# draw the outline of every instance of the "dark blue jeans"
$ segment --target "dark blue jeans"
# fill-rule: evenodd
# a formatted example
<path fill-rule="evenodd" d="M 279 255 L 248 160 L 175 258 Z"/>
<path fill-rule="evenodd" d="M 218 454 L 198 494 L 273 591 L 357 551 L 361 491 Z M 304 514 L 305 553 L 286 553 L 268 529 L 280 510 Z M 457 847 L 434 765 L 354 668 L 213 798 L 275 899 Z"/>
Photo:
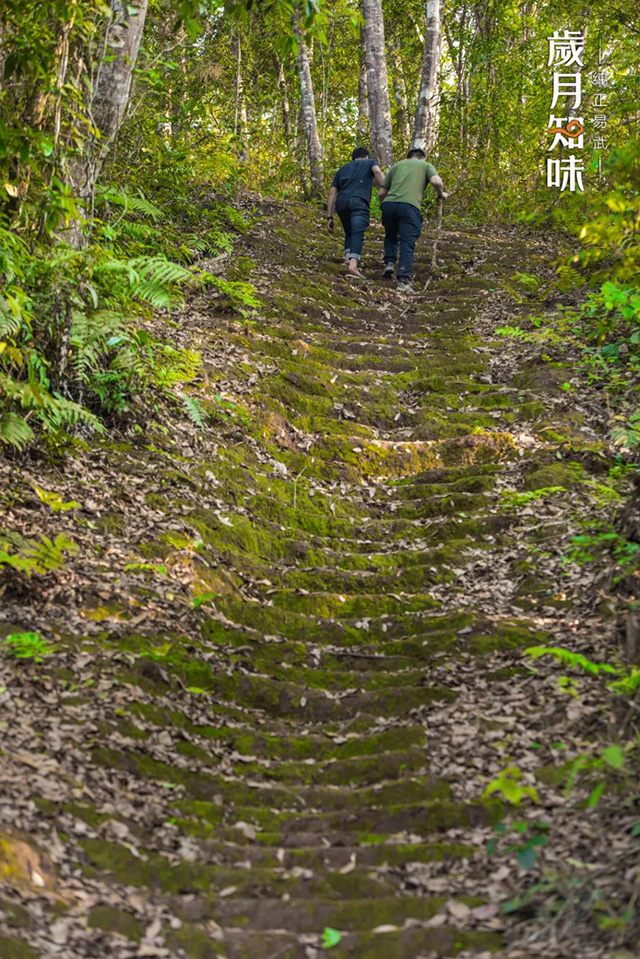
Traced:
<path fill-rule="evenodd" d="M 399 249 L 398 279 L 409 280 L 411 276 L 416 243 L 421 233 L 422 227 L 422 216 L 420 210 L 413 205 L 405 202 L 395 202 L 383 201 L 381 208 L 382 212 L 382 222 L 385 228 L 384 255 L 385 263 L 395 264 Z"/>
<path fill-rule="evenodd" d="M 345 232 L 344 253 L 357 260 L 361 259 L 365 231 L 369 225 L 370 219 L 370 209 L 366 201 L 358 197 L 352 198 L 347 197 L 342 199 L 338 196 L 336 211 L 340 219 Z"/>

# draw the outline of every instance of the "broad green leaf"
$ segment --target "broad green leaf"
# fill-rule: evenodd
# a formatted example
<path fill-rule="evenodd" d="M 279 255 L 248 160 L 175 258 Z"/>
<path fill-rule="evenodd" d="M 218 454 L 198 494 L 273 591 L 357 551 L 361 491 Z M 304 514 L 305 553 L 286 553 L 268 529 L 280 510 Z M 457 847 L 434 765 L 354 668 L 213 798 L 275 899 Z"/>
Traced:
<path fill-rule="evenodd" d="M 625 760 L 624 754 L 620 746 L 615 745 L 605 748 L 603 751 L 602 757 L 608 765 L 615 769 L 620 769 L 623 767 Z"/>
<path fill-rule="evenodd" d="M 328 949 L 333 947 L 339 944 L 342 938 L 341 933 L 330 927 L 325 927 L 323 934 L 323 940 L 322 942 L 323 948 Z"/>
<path fill-rule="evenodd" d="M 517 855 L 517 861 L 521 868 L 527 870 L 531 868 L 535 865 L 536 857 L 535 849 L 532 845 L 528 845 L 520 850 Z"/>

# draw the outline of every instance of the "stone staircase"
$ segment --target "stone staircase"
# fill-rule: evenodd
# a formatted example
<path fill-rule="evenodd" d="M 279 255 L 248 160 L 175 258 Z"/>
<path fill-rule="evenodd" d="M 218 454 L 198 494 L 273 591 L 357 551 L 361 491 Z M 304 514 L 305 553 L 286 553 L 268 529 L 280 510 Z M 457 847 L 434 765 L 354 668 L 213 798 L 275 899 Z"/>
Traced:
<path fill-rule="evenodd" d="M 98 731 L 78 738 L 88 770 L 85 783 L 101 800 L 40 801 L 39 810 L 70 842 L 68 879 L 81 875 L 95 892 L 89 919 L 91 950 L 76 955 L 257 959 L 405 959 L 502 954 L 504 923 L 490 908 L 486 888 L 492 868 L 482 849 L 504 810 L 499 800 L 482 798 L 483 788 L 505 762 L 473 763 L 474 747 L 500 738 L 495 717 L 471 712 L 489 697 L 499 711 L 526 677 L 519 650 L 546 639 L 535 596 L 519 595 L 514 550 L 526 548 L 527 526 L 504 503 L 503 490 L 521 488 L 522 476 L 554 458 L 543 429 L 579 435 L 580 428 L 559 404 L 545 405 L 543 379 L 522 387 L 483 318 L 487 303 L 501 302 L 505 316 L 522 308 L 509 279 L 518 269 L 536 273 L 545 259 L 526 236 L 493 234 L 469 227 L 444 230 L 439 249 L 443 271 L 418 298 L 402 298 L 379 278 L 380 229 L 367 241 L 364 284 L 343 278 L 336 244 L 312 228 L 307 211 L 262 223 L 246 240 L 246 254 L 256 260 L 266 309 L 232 336 L 238 378 L 262 363 L 249 438 L 226 443 L 164 476 L 150 452 L 139 450 L 139 474 L 162 488 L 148 500 L 166 517 L 201 539 L 194 562 L 211 591 L 201 610 L 203 632 L 155 631 L 121 628 L 91 641 L 106 653 L 102 666 L 118 695 L 106 698 Z M 160 563 L 172 550 L 160 531 L 143 543 L 148 560 Z M 64 704 L 81 725 L 92 706 L 77 693 Z M 426 234 L 417 259 L 418 286 L 427 282 L 430 243 Z M 326 928 L 339 932 L 339 943 L 323 948 Z M 144 931 L 150 908 L 158 917 L 157 929 Z"/>

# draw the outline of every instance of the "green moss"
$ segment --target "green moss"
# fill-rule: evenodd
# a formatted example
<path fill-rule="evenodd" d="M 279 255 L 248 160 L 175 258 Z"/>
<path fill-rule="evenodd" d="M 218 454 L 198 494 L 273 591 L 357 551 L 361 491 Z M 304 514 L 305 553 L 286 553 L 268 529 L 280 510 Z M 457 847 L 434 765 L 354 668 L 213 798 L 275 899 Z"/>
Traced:
<path fill-rule="evenodd" d="M 11 928 L 22 929 L 28 929 L 31 923 L 31 920 L 28 911 L 22 905 L 6 900 L 0 899 L 0 910 L 3 914 L 5 924 Z M 3 955 L 0 949 L 0 956 Z"/>
<path fill-rule="evenodd" d="M 39 954 L 37 950 L 22 940 L 0 937 L 0 956 L 4 959 L 38 959 Z"/>
<path fill-rule="evenodd" d="M 184 924 L 182 928 L 170 934 L 167 941 L 172 950 L 182 950 L 191 959 L 217 959 L 220 955 L 220 945 L 215 943 L 203 930 L 192 924 Z"/>
<path fill-rule="evenodd" d="M 567 489 L 573 489 L 578 485 L 582 470 L 579 464 L 566 465 L 562 463 L 555 463 L 538 468 L 527 474 L 524 484 L 525 491 L 532 491 L 544 488 L 557 487 L 563 487 Z"/>
<path fill-rule="evenodd" d="M 132 915 L 112 906 L 106 905 L 98 905 L 91 910 L 88 917 L 88 928 L 99 928 L 111 934 L 116 933 L 134 941 L 139 942 L 144 931 L 144 925 Z"/>

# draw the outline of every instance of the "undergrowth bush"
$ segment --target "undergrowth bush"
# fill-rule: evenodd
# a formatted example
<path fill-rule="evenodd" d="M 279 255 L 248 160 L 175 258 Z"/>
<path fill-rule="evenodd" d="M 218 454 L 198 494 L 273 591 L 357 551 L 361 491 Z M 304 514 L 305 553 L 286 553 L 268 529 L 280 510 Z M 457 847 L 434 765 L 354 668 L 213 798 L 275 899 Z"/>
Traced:
<path fill-rule="evenodd" d="M 140 322 L 155 310 L 171 311 L 183 305 L 187 291 L 207 286 L 217 289 L 234 310 L 245 311 L 259 305 L 250 284 L 228 282 L 197 267 L 197 259 L 231 250 L 233 237 L 227 225 L 246 230 L 247 224 L 240 214 L 231 216 L 228 203 L 214 209 L 198 209 L 195 198 L 185 202 L 186 213 L 179 224 L 172 223 L 158 205 L 141 194 L 110 188 L 99 194 L 97 209 L 102 218 L 96 222 L 89 247 L 79 251 L 62 244 L 29 246 L 20 236 L 0 224 L 0 272 L 5 284 L 0 300 L 0 443 L 24 450 L 39 430 L 54 432 L 82 426 L 101 433 L 106 418 L 129 413 L 132 398 L 151 388 L 167 392 L 194 379 L 202 365 L 199 353 L 163 342 L 149 333 Z M 187 214 L 194 233 L 181 232 Z"/>

